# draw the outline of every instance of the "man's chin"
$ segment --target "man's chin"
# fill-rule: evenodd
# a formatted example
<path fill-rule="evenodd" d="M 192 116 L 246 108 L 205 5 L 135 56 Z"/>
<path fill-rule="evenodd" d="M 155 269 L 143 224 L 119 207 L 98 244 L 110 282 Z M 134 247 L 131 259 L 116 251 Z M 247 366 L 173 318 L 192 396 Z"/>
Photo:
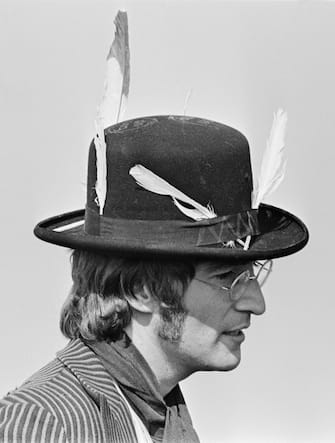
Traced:
<path fill-rule="evenodd" d="M 225 345 L 225 350 L 224 354 L 219 355 L 219 360 L 217 361 L 221 363 L 221 369 L 218 369 L 224 371 L 229 371 L 234 369 L 240 364 L 241 358 L 241 347 L 242 346 L 229 343 Z"/>
<path fill-rule="evenodd" d="M 239 366 L 241 359 L 239 358 L 237 358 L 226 364 L 222 367 L 221 371 L 230 371 L 235 369 Z"/>
<path fill-rule="evenodd" d="M 222 371 L 230 371 L 235 369 L 239 366 L 241 359 L 240 359 L 236 360 L 237 361 L 231 363 L 231 364 L 226 366 L 224 370 L 223 368 Z"/>
<path fill-rule="evenodd" d="M 233 370 L 238 367 L 241 361 L 241 355 L 239 351 L 235 351 L 227 356 L 223 359 L 219 359 L 211 364 L 207 369 L 209 371 L 227 372 Z"/>

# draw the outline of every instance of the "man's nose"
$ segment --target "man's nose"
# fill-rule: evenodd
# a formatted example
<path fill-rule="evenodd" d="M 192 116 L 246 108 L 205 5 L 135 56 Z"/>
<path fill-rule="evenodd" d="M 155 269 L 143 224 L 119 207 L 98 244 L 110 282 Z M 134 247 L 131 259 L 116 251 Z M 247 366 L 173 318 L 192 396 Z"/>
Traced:
<path fill-rule="evenodd" d="M 242 311 L 248 311 L 256 315 L 260 315 L 264 313 L 266 308 L 264 299 L 262 291 L 259 285 L 257 280 L 251 280 L 248 284 L 243 295 L 237 302 L 235 306 L 236 309 Z"/>

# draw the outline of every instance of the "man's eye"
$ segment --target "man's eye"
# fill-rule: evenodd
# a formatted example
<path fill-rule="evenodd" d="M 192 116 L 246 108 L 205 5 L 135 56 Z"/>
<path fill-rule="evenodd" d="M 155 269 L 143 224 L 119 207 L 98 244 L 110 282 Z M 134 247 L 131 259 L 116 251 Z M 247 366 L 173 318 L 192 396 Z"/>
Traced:
<path fill-rule="evenodd" d="M 219 280 L 220 281 L 226 281 L 230 279 L 234 278 L 234 273 L 230 271 L 228 272 L 222 273 L 215 276 L 215 278 Z"/>

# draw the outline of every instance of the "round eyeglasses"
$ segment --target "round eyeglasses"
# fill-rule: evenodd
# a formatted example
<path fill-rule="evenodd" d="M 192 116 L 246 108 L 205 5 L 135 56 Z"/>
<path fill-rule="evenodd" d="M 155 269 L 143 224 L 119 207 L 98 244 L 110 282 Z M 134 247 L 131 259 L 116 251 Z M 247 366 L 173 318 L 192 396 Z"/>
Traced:
<path fill-rule="evenodd" d="M 236 301 L 242 297 L 245 292 L 249 282 L 253 280 L 257 280 L 260 287 L 264 285 L 273 267 L 273 260 L 267 260 L 265 261 L 257 261 L 253 263 L 253 271 L 247 269 L 238 275 L 233 281 L 230 286 L 220 285 L 206 281 L 201 279 L 195 278 L 194 279 L 203 283 L 221 290 L 228 291 L 228 294 L 231 301 Z"/>

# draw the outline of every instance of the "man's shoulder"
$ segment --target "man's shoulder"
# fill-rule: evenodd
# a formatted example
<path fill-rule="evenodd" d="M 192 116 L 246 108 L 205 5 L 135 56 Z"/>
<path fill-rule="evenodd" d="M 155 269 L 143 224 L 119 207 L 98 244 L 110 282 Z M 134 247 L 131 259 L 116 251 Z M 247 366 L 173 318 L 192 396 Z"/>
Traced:
<path fill-rule="evenodd" d="M 60 360 L 56 358 L 50 362 L 35 373 L 22 383 L 22 385 L 9 392 L 4 399 L 0 400 L 0 407 L 9 403 L 20 403 L 24 404 L 31 403 L 39 405 L 39 399 L 43 392 L 48 393 L 52 397 L 58 394 L 54 391 L 54 387 L 62 378 L 67 379 L 71 376 Z"/>
<path fill-rule="evenodd" d="M 94 358 L 89 361 L 83 361 L 83 353 L 88 352 L 85 343 L 77 342 L 74 350 L 72 341 L 63 349 L 57 353 L 57 357 L 36 372 L 26 380 L 19 387 L 8 393 L 4 399 L 0 400 L 0 408 L 5 406 L 17 404 L 35 405 L 42 408 L 50 411 L 55 415 L 64 409 L 84 411 L 84 409 L 79 407 L 82 402 L 95 404 L 91 394 L 90 385 L 87 381 L 87 377 L 83 376 L 83 372 L 92 373 L 93 378 L 95 373 Z"/>
<path fill-rule="evenodd" d="M 64 366 L 58 358 L 54 358 L 54 359 L 37 371 L 27 379 L 23 383 L 20 387 L 20 389 L 27 389 L 44 385 L 51 381 L 56 377 L 62 374 L 64 370 Z"/>
<path fill-rule="evenodd" d="M 55 399 L 57 395 L 57 391 L 52 388 L 55 382 L 64 375 L 64 367 L 58 359 L 54 359 L 28 379 L 19 387 L 10 392 L 2 399 L 0 399 L 0 441 L 8 442 L 25 441 L 48 441 L 49 436 L 53 435 L 56 441 L 66 441 L 65 434 L 65 429 L 54 406 Z"/>
<path fill-rule="evenodd" d="M 58 435 L 60 441 L 68 439 L 76 441 L 90 441 L 99 442 L 103 440 L 104 426 L 100 425 L 103 417 L 107 413 L 112 435 L 123 435 L 133 434 L 133 428 L 127 408 L 115 385 L 115 381 L 108 375 L 94 353 L 83 343 L 77 340 L 58 353 L 56 358 L 34 374 L 19 387 L 8 394 L 0 402 L 0 441 L 11 442 L 17 441 L 15 435 L 23 436 L 26 431 L 35 432 L 35 440 L 28 437 L 25 441 L 59 441 L 44 437 L 45 433 Z"/>

